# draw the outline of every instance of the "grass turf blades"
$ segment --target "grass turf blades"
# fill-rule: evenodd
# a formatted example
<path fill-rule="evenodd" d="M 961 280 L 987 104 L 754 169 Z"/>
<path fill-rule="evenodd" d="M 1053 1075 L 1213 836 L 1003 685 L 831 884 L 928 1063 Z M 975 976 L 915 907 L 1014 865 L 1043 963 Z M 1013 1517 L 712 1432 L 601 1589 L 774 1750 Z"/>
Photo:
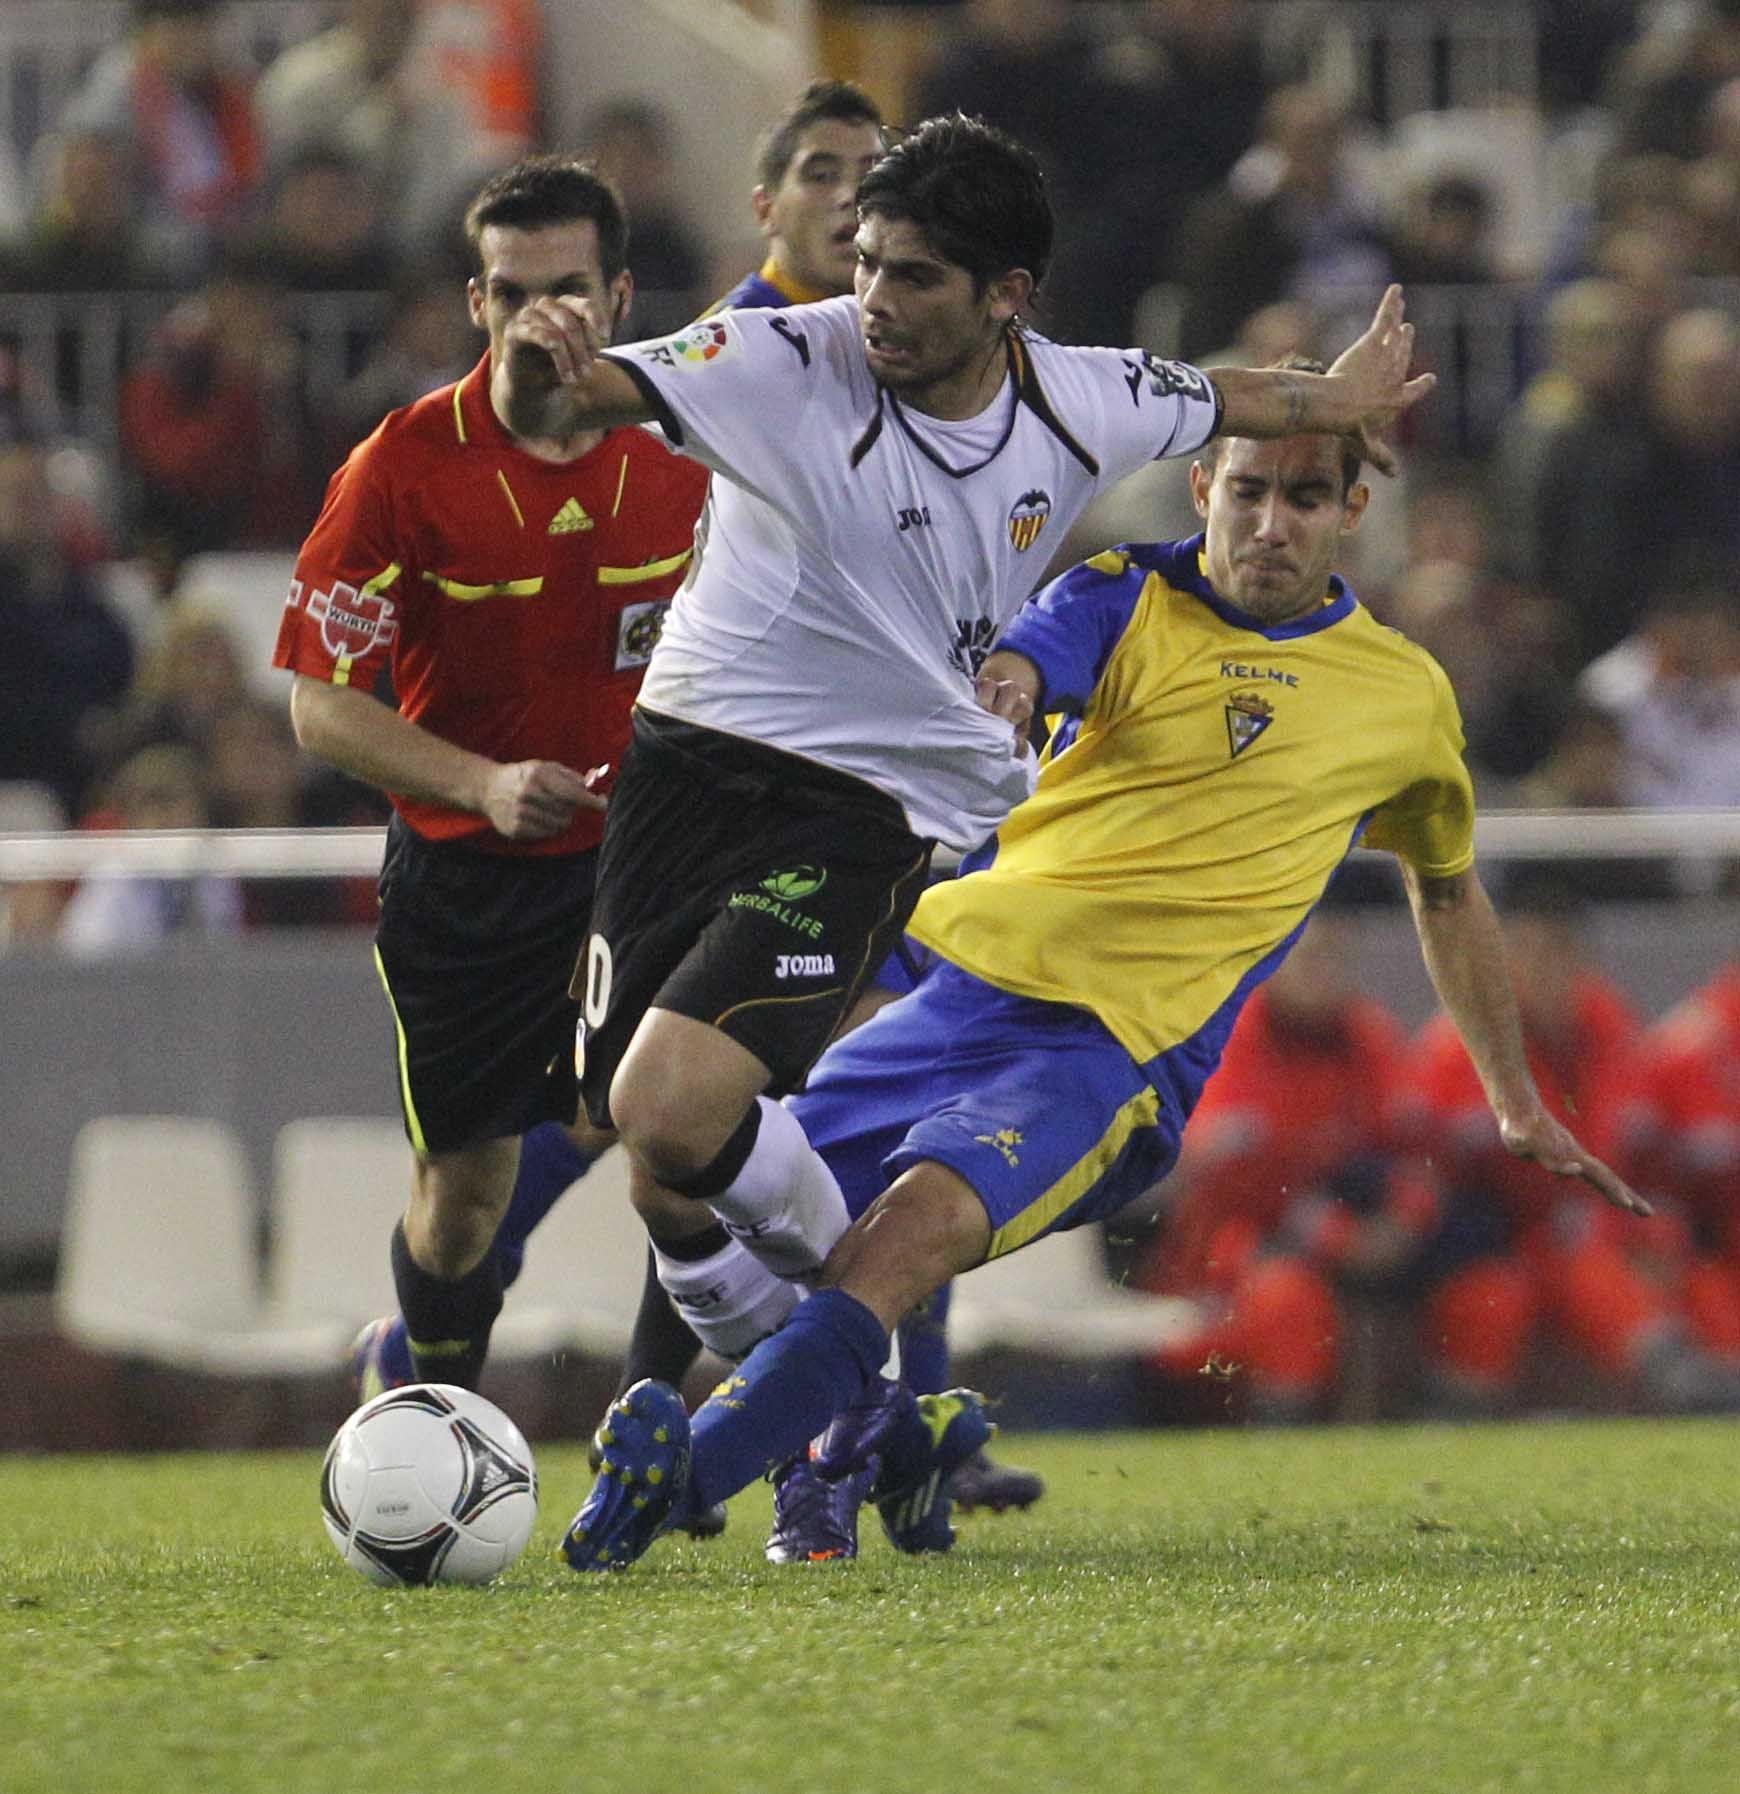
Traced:
<path fill-rule="evenodd" d="M 623 1576 L 578 1578 L 555 1555 L 570 1497 L 589 1482 L 580 1448 L 540 1450 L 545 1509 L 528 1555 L 491 1590 L 374 1591 L 338 1562 L 318 1523 L 315 1455 L 0 1461 L 0 1784 L 8 1793 L 375 1789 L 390 1794 L 679 1786 L 688 1794 L 1006 1788 L 1181 1794 L 1330 1789 L 1727 1793 L 1740 1760 L 1740 1436 L 1730 1424 L 1603 1422 L 1503 1428 L 1019 1437 L 1008 1448 L 1052 1485 L 1031 1515 L 968 1519 L 949 1559 L 899 1558 L 871 1529 L 857 1564 L 781 1569 L 762 1563 L 767 1491 L 740 1498 L 723 1541 L 664 1540 Z"/>

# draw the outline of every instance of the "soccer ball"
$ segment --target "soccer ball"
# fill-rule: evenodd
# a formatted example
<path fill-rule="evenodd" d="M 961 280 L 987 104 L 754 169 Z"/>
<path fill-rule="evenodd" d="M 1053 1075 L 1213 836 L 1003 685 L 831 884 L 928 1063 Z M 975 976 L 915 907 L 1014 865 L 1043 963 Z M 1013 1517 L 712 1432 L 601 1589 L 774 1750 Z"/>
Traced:
<path fill-rule="evenodd" d="M 537 1484 L 533 1456 L 520 1430 L 498 1407 L 471 1391 L 451 1385 L 423 1384 L 391 1389 L 356 1410 L 341 1426 L 327 1451 L 321 1477 L 321 1504 L 327 1532 L 347 1564 L 380 1585 L 423 1585 L 437 1582 L 486 1583 L 510 1566 L 526 1546 L 536 1520 Z"/>

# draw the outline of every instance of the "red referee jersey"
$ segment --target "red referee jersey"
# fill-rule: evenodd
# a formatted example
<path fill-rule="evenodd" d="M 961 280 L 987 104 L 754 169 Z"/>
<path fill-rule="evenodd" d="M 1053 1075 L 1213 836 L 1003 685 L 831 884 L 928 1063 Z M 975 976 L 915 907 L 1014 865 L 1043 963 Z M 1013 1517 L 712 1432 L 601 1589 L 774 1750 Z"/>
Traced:
<path fill-rule="evenodd" d="M 643 429 L 620 428 L 575 462 L 546 463 L 520 448 L 489 405 L 489 355 L 465 378 L 389 415 L 333 476 L 320 518 L 301 549 L 274 653 L 275 666 L 368 690 L 389 665 L 402 714 L 437 736 L 500 762 L 548 758 L 580 771 L 620 761 L 629 739 L 630 712 L 669 602 L 685 574 L 709 476 Z M 562 836 L 510 843 L 478 815 L 395 795 L 393 802 L 407 823 L 429 839 L 477 838 L 477 845 L 502 853 L 552 854 L 584 850 L 602 838 L 602 814 L 582 809 Z"/>

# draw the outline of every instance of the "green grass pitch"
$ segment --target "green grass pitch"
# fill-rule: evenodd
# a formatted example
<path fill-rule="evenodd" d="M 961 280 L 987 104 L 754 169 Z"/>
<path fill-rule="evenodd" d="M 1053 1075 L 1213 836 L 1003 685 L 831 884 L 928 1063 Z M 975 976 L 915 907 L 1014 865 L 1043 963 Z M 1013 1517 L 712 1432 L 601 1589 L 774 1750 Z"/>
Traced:
<path fill-rule="evenodd" d="M 968 1520 L 947 1560 L 898 1559 L 869 1515 L 857 1564 L 777 1570 L 762 1562 L 766 1489 L 739 1498 L 724 1541 L 663 1543 L 626 1574 L 578 1579 L 553 1557 L 556 1537 L 589 1482 L 576 1448 L 542 1449 L 543 1519 L 529 1554 L 491 1590 L 375 1591 L 342 1566 L 320 1529 L 314 1455 L 0 1460 L 0 1788 L 9 1793 L 515 1794 L 725 1794 L 1081 1790 L 1104 1794 L 1255 1794 L 1299 1790 L 1729 1794 L 1740 1785 L 1740 1432 L 1733 1424 L 1601 1422 L 1496 1428 L 1018 1436 L 1002 1449 L 1050 1478 L 1048 1499 L 1029 1515 Z"/>

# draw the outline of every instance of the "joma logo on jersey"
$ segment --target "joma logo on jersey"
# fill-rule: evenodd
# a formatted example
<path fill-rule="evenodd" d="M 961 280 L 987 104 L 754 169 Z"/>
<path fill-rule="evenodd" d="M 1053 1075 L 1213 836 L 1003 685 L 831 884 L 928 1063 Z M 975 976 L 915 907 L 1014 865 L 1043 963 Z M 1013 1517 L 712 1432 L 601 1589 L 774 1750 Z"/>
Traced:
<path fill-rule="evenodd" d="M 1236 692 L 1228 701 L 1225 710 L 1230 752 L 1235 758 L 1248 748 L 1266 731 L 1273 719 L 1274 706 L 1256 690 Z"/>
<path fill-rule="evenodd" d="M 902 508 L 897 515 L 897 527 L 903 533 L 913 529 L 931 525 L 931 514 L 928 506 Z"/>
<path fill-rule="evenodd" d="M 1023 494 L 1011 509 L 1006 523 L 1010 539 L 1017 553 L 1025 553 L 1039 537 L 1051 513 L 1052 503 L 1050 496 L 1042 490 L 1034 489 Z"/>
<path fill-rule="evenodd" d="M 835 974 L 835 962 L 832 954 L 776 955 L 775 978 L 782 980 L 797 977 L 831 976 Z"/>

